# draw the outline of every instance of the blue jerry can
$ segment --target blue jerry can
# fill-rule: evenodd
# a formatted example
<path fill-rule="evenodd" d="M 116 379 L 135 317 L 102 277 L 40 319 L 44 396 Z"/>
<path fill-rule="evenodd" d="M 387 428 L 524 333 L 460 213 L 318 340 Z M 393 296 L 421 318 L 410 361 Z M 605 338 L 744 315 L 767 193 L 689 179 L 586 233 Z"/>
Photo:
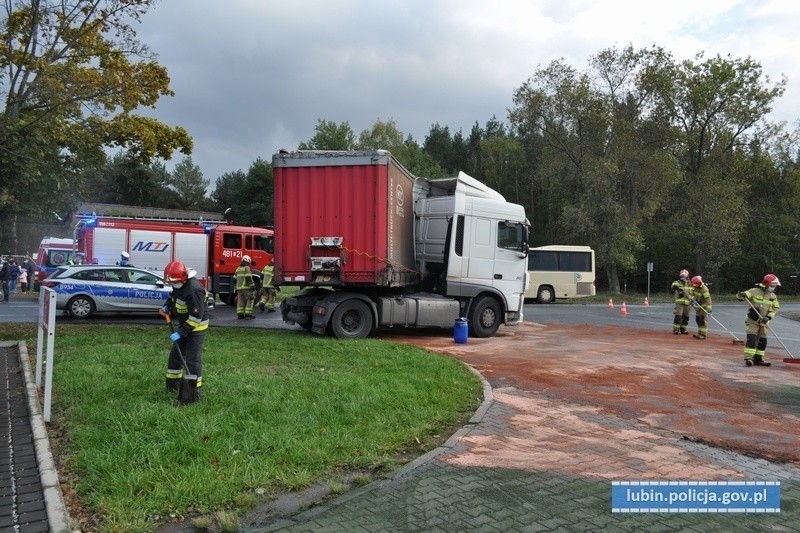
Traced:
<path fill-rule="evenodd" d="M 468 321 L 466 317 L 462 317 L 455 320 L 454 329 L 454 342 L 463 344 L 467 342 L 468 336 Z"/>

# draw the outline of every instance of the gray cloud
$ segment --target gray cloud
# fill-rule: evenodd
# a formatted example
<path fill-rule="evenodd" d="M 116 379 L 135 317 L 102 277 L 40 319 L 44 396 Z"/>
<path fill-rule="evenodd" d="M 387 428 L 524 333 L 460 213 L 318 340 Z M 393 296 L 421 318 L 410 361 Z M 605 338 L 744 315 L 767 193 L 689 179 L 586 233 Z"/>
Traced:
<path fill-rule="evenodd" d="M 226 171 L 245 170 L 258 156 L 268 160 L 279 148 L 293 148 L 313 135 L 317 120 L 348 121 L 357 134 L 379 120 L 395 120 L 399 129 L 421 143 L 434 122 L 468 134 L 475 121 L 482 125 L 494 115 L 505 122 L 514 89 L 525 83 L 537 67 L 561 56 L 578 68 L 585 68 L 587 57 L 608 46 L 661 44 L 681 58 L 701 50 L 738 56 L 753 55 L 771 73 L 792 75 L 800 66 L 792 54 L 797 48 L 796 30 L 790 27 L 785 9 L 798 13 L 790 4 L 770 2 L 674 1 L 668 10 L 629 0 L 611 3 L 577 0 L 484 2 L 476 0 L 428 0 L 368 2 L 358 0 L 322 2 L 307 0 L 170 0 L 157 3 L 138 27 L 140 38 L 153 49 L 170 74 L 175 97 L 162 99 L 151 114 L 168 124 L 186 127 L 195 140 L 194 161 L 213 182 Z M 798 118 L 798 97 L 787 103 L 791 90 L 775 109 L 788 121 Z M 742 52 L 741 40 L 753 45 L 753 52 Z"/>

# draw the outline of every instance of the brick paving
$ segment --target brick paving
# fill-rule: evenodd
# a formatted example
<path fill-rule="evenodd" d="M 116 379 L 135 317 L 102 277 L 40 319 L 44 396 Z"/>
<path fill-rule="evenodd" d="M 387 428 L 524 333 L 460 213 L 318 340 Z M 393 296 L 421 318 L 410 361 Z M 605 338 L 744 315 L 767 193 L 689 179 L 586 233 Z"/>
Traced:
<path fill-rule="evenodd" d="M 451 447 L 435 451 L 428 459 L 401 471 L 390 479 L 379 481 L 297 515 L 250 531 L 307 531 L 429 532 L 475 531 L 479 532 L 588 531 L 800 531 L 800 469 L 792 465 L 773 463 L 689 440 L 681 434 L 654 428 L 637 420 L 626 420 L 577 405 L 556 405 L 536 392 L 505 388 L 495 390 L 490 406 L 483 417 L 462 434 Z M 721 514 L 667 513 L 629 514 L 611 512 L 611 480 L 757 480 L 781 482 L 781 512 L 773 514 Z"/>
<path fill-rule="evenodd" d="M 48 519 L 45 507 L 44 494 L 31 425 L 25 379 L 16 345 L 0 346 L 0 398 L 2 417 L 0 421 L 0 500 L 0 530 L 31 533 L 48 531 Z"/>

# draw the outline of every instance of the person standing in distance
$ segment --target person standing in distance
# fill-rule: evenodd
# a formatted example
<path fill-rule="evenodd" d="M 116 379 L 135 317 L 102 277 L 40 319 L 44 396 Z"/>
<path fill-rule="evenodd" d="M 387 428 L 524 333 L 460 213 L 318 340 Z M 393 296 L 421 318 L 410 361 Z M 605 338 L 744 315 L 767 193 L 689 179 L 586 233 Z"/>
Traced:
<path fill-rule="evenodd" d="M 710 314 L 712 310 L 712 300 L 708 286 L 704 283 L 701 276 L 697 275 L 691 279 L 692 291 L 692 300 L 691 305 L 695 310 L 695 315 L 698 332 L 693 337 L 700 340 L 706 339 L 708 331 L 708 327 L 707 318 Z"/>
<path fill-rule="evenodd" d="M 2 261 L 2 265 L 0 268 L 0 284 L 2 284 L 3 302 L 9 302 L 9 286 L 8 281 L 10 274 L 10 266 L 8 262 L 4 256 L 1 261 Z"/>
<path fill-rule="evenodd" d="M 746 336 L 744 355 L 746 366 L 771 366 L 771 362 L 764 360 L 767 343 L 767 323 L 774 318 L 780 308 L 775 289 L 781 286 L 780 282 L 775 274 L 767 273 L 761 282 L 749 290 L 737 292 L 738 301 L 747 301 L 749 306 L 748 312 L 745 318 Z"/>
<path fill-rule="evenodd" d="M 261 311 L 265 311 L 265 305 L 268 312 L 275 312 L 276 290 L 273 284 L 274 274 L 274 269 L 273 260 L 270 260 L 270 263 L 263 269 L 262 274 L 263 279 L 258 304 Z"/>
<path fill-rule="evenodd" d="M 675 281 L 671 284 L 671 289 L 674 293 L 675 301 L 674 316 L 672 328 L 674 334 L 688 334 L 688 326 L 690 314 L 690 305 L 692 298 L 692 287 L 690 282 L 688 270 L 682 269 L 679 273 L 679 279 Z"/>
<path fill-rule="evenodd" d="M 130 260 L 130 255 L 127 251 L 123 251 L 120 256 L 120 260 L 116 263 L 119 266 L 132 266 Z"/>
<path fill-rule="evenodd" d="M 254 319 L 253 312 L 255 297 L 255 281 L 250 267 L 251 259 L 249 255 L 244 255 L 239 266 L 235 272 L 236 285 L 237 319 Z"/>
<path fill-rule="evenodd" d="M 166 373 L 166 391 L 178 391 L 184 375 L 184 370 L 178 350 L 183 354 L 189 373 L 197 377 L 196 386 L 198 393 L 202 386 L 202 354 L 205 335 L 210 323 L 206 300 L 206 292 L 195 276 L 196 272 L 190 270 L 180 261 L 174 260 L 167 264 L 164 274 L 165 281 L 172 286 L 172 293 L 160 311 L 171 318 L 176 324 L 175 330 L 170 336 L 173 345 L 169 355 Z M 192 401 L 198 399 L 196 394 Z"/>

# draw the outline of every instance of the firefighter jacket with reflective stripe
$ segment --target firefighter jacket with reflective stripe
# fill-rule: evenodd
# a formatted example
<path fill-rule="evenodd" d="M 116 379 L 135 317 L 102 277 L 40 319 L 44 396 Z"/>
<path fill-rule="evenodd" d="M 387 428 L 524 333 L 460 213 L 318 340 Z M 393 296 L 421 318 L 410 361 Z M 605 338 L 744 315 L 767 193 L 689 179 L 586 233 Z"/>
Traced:
<path fill-rule="evenodd" d="M 679 280 L 672 282 L 671 288 L 674 292 L 676 304 L 689 305 L 692 299 L 692 287 L 689 280 L 683 281 Z"/>
<path fill-rule="evenodd" d="M 698 287 L 692 286 L 692 296 L 695 301 L 707 312 L 711 312 L 712 308 L 712 301 L 710 293 L 708 287 L 704 282 Z"/>
<path fill-rule="evenodd" d="M 174 317 L 178 324 L 176 331 L 180 333 L 182 337 L 186 337 L 193 333 L 205 332 L 209 325 L 209 317 L 207 305 L 206 291 L 196 278 L 189 278 L 181 287 L 173 289 L 167 304 L 170 309 L 170 313 Z"/>
<path fill-rule="evenodd" d="M 269 288 L 273 288 L 274 268 L 272 265 L 267 265 L 262 271 L 263 280 L 262 283 L 262 287 Z"/>
<path fill-rule="evenodd" d="M 255 284 L 252 272 L 249 266 L 243 265 L 238 267 L 235 273 L 236 283 L 236 291 L 248 290 L 252 290 L 255 288 Z"/>
<path fill-rule="evenodd" d="M 761 317 L 768 317 L 772 319 L 775 317 L 780 307 L 777 296 L 774 292 L 768 292 L 763 284 L 758 284 L 757 286 L 748 290 L 743 292 L 743 297 L 737 296 L 739 300 L 748 299 Z M 758 320 L 759 316 L 750 308 L 748 312 L 748 318 L 754 320 Z"/>

